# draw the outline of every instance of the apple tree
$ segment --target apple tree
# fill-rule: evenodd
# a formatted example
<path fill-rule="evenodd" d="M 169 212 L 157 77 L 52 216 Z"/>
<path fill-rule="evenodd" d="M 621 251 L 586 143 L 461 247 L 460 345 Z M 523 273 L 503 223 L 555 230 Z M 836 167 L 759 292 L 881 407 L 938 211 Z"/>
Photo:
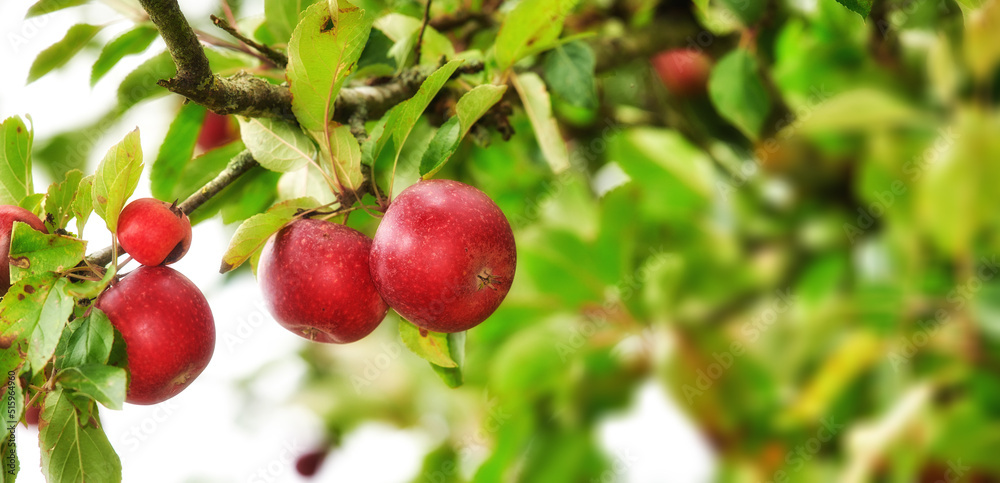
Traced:
<path fill-rule="evenodd" d="M 231 240 L 218 265 L 227 278 L 254 276 L 273 320 L 301 339 L 308 375 L 292 394 L 325 422 L 326 445 L 299 458 L 298 472 L 311 476 L 349 433 L 370 420 L 416 429 L 430 413 L 447 423 L 415 481 L 620 481 L 630 463 L 604 450 L 595 429 L 608 415 L 626 409 L 644 384 L 663 388 L 699 428 L 717 455 L 720 481 L 987 481 L 1000 475 L 994 449 L 1000 400 L 996 215 L 1000 120 L 1000 1 L 932 0 L 718 0 L 263 0 L 263 15 L 244 15 L 249 0 L 221 0 L 211 18 L 189 18 L 175 0 L 107 0 L 130 28 L 115 37 L 101 36 L 106 25 L 79 23 L 33 61 L 30 83 L 78 58 L 92 56 L 92 86 L 129 55 L 149 56 L 117 86 L 117 102 L 94 123 L 36 141 L 30 116 L 8 116 L 0 126 L 0 343 L 5 384 L 4 483 L 35 467 L 17 459 L 11 428 L 38 410 L 40 469 L 48 482 L 122 481 L 122 463 L 101 424 L 101 411 L 162 402 L 195 383 L 220 343 L 205 294 L 170 265 L 192 248 L 191 226 L 211 220 L 230 226 Z M 91 153 L 91 138 L 147 100 L 167 96 L 179 101 L 158 152 L 143 152 L 141 123 L 104 153 Z M 406 361 L 371 376 L 344 345 L 375 342 L 406 348 Z M 27 16 L 70 16 L 89 0 L 38 0 Z M 113 243 L 95 247 L 82 237 L 88 222 L 104 225 Z M 154 199 L 132 199 L 145 171 Z M 36 192 L 37 173 L 56 181 Z"/>

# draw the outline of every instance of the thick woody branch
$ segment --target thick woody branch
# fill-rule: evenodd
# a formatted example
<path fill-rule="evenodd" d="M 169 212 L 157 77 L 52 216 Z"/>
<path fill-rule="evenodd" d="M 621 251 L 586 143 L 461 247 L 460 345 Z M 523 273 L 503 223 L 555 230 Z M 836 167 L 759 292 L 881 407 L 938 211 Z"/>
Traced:
<path fill-rule="evenodd" d="M 232 159 L 226 168 L 213 179 L 178 205 L 178 208 L 186 214 L 190 214 L 250 170 L 259 165 L 248 151 L 243 151 Z M 109 246 L 87 257 L 87 261 L 92 265 L 104 266 L 111 262 L 113 257 L 112 247 Z"/>

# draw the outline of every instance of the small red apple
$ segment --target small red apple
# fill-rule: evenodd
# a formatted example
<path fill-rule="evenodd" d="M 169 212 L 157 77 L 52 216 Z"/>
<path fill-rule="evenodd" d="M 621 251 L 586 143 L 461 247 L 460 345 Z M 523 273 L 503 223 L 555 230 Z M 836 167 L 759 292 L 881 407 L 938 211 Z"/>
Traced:
<path fill-rule="evenodd" d="M 399 194 L 390 204 L 375 235 L 371 253 L 372 278 L 386 302 L 404 318 L 424 329 L 437 332 L 458 332 L 477 326 L 495 311 L 510 289 L 516 267 L 516 247 L 511 227 L 499 207 L 483 192 L 471 186 L 451 180 L 429 180 L 416 183 Z"/>
<path fill-rule="evenodd" d="M 231 143 L 239 138 L 239 133 L 230 116 L 221 115 L 208 110 L 196 143 L 202 150 L 206 151 Z"/>
<path fill-rule="evenodd" d="M 175 205 L 152 198 L 143 198 L 132 201 L 122 210 L 117 230 L 118 239 L 123 249 L 139 263 L 150 266 L 173 263 L 183 257 L 191 246 L 192 230 L 189 218 Z"/>
<path fill-rule="evenodd" d="M 38 398 L 32 405 L 28 406 L 26 401 L 25 405 L 24 412 L 25 421 L 28 426 L 37 426 L 39 422 L 39 418 L 41 410 L 40 403 L 41 398 Z"/>
<path fill-rule="evenodd" d="M 266 303 L 275 320 L 285 328 L 306 339 L 328 343 L 348 343 L 356 341 L 370 334 L 384 318 L 388 309 L 372 282 L 368 265 L 371 239 L 358 231 L 342 225 L 321 220 L 301 219 L 291 223 L 272 236 L 263 249 L 258 266 L 258 279 Z"/>
<path fill-rule="evenodd" d="M 701 52 L 691 49 L 673 49 L 658 53 L 651 58 L 652 65 L 669 91 L 679 97 L 691 97 L 703 95 L 707 89 L 707 85 L 712 66 L 710 58 Z"/>
<path fill-rule="evenodd" d="M 4 295 L 9 289 L 11 284 L 10 279 L 10 271 L 9 263 L 10 239 L 13 228 L 14 221 L 24 222 L 36 230 L 44 233 L 48 233 L 43 223 L 38 217 L 28 210 L 12 205 L 0 205 L 0 296 Z"/>
<path fill-rule="evenodd" d="M 328 454 L 328 450 L 324 448 L 306 453 L 298 457 L 295 464 L 296 470 L 299 474 L 305 477 L 311 477 L 315 475 L 326 458 Z"/>
<path fill-rule="evenodd" d="M 213 316 L 208 302 L 200 290 L 188 278 L 166 266 L 143 266 L 126 275 L 98 298 L 95 306 L 107 314 L 110 321 L 121 333 L 126 344 L 126 352 L 130 377 L 126 401 L 133 404 L 155 404 L 173 397 L 189 385 L 207 366 L 213 354 L 215 342 L 215 329 Z"/>

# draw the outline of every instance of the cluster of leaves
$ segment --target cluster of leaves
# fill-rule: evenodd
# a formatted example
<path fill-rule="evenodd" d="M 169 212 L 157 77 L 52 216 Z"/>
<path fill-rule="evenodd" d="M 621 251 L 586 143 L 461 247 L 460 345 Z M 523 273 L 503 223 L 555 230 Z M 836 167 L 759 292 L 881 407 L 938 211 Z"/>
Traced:
<path fill-rule="evenodd" d="M 11 287 L 0 302 L 0 345 L 4 346 L 0 366 L 7 377 L 4 394 L 5 404 L 14 409 L 5 414 L 6 427 L 11 428 L 21 420 L 26 405 L 41 405 L 40 443 L 43 472 L 50 481 L 121 480 L 121 464 L 101 426 L 96 402 L 110 409 L 123 409 L 128 378 L 123 341 L 104 313 L 93 307 L 93 300 L 111 283 L 117 269 L 91 266 L 85 259 L 87 243 L 66 230 L 74 218 L 80 233 L 92 212 L 98 213 L 113 234 L 122 207 L 137 185 L 143 164 L 137 129 L 110 150 L 93 175 L 84 176 L 78 169 L 67 172 L 64 180 L 51 184 L 45 193 L 34 193 L 31 173 L 33 133 L 20 118 L 12 117 L 0 124 L 0 170 L 4 171 L 0 204 L 20 206 L 42 218 L 49 234 L 38 232 L 25 223 L 14 222 L 9 251 Z M 5 432 L 2 444 L 5 455 L 15 458 L 1 481 L 13 481 L 19 470 L 12 433 Z"/>

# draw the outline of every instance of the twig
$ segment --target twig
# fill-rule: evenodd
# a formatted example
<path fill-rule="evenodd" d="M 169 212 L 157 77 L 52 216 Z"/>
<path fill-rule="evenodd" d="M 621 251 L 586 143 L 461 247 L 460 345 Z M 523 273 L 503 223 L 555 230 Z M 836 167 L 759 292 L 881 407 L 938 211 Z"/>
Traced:
<path fill-rule="evenodd" d="M 462 11 L 455 14 L 446 14 L 430 20 L 429 25 L 439 32 L 445 32 L 457 29 L 469 23 L 487 24 L 491 23 L 492 18 L 488 12 L 482 12 Z"/>
<path fill-rule="evenodd" d="M 283 68 L 287 65 L 288 59 L 284 53 L 277 51 L 266 45 L 261 44 L 239 33 L 229 22 L 214 15 L 210 15 L 214 24 L 251 48 L 262 54 L 278 67 Z"/>
<path fill-rule="evenodd" d="M 248 151 L 243 151 L 233 158 L 227 167 L 214 178 L 180 204 L 177 207 L 186 214 L 190 214 L 199 207 L 250 170 L 259 165 Z M 104 267 L 114 259 L 113 246 L 109 246 L 87 257 L 87 263 Z"/>
<path fill-rule="evenodd" d="M 419 65 L 421 60 L 422 41 L 427 26 L 430 20 L 430 11 L 432 0 L 427 0 L 422 22 L 415 48 L 415 65 Z"/>
<path fill-rule="evenodd" d="M 200 41 L 208 44 L 253 56 L 265 63 L 269 64 L 273 64 L 272 60 L 243 44 L 236 44 L 196 29 L 196 34 Z"/>

